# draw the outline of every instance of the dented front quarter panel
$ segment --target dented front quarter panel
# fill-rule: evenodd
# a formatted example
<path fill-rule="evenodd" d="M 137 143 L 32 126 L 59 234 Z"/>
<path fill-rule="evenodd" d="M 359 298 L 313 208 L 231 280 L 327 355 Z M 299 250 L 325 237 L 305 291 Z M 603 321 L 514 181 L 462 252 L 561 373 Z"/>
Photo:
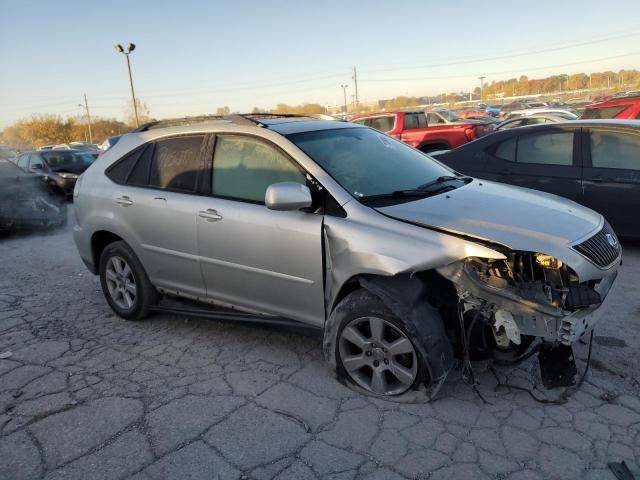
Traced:
<path fill-rule="evenodd" d="M 504 255 L 487 247 L 459 238 L 392 219 L 373 212 L 366 207 L 358 205 L 350 205 L 348 219 L 326 216 L 324 223 L 324 233 L 326 265 L 326 277 L 325 298 L 328 315 L 333 308 L 338 294 L 345 283 L 354 277 L 365 274 L 386 276 L 423 271 L 443 266 L 468 257 L 478 257 L 496 259 L 504 259 Z M 360 211 L 365 208 L 370 211 Z"/>

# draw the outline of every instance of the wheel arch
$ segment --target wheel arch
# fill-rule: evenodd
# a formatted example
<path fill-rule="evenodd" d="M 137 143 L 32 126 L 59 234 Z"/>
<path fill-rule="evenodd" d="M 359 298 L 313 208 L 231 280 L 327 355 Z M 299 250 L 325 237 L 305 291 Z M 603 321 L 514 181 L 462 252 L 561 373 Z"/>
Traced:
<path fill-rule="evenodd" d="M 93 233 L 91 237 L 91 252 L 95 271 L 92 273 L 98 274 L 99 270 L 100 258 L 105 248 L 110 244 L 117 241 L 125 241 L 122 237 L 108 230 L 100 230 Z"/>

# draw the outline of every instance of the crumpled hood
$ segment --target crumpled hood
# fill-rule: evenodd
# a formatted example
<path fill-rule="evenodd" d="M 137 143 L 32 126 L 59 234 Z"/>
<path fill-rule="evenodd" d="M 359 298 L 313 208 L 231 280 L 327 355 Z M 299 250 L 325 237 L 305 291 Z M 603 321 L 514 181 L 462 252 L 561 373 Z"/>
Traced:
<path fill-rule="evenodd" d="M 391 217 L 428 227 L 432 227 L 495 242 L 516 250 L 539 252 L 565 259 L 567 246 L 595 232 L 603 220 L 601 215 L 572 201 L 550 194 L 488 181 L 474 179 L 471 183 L 452 191 L 431 197 L 376 209 L 380 212 Z"/>

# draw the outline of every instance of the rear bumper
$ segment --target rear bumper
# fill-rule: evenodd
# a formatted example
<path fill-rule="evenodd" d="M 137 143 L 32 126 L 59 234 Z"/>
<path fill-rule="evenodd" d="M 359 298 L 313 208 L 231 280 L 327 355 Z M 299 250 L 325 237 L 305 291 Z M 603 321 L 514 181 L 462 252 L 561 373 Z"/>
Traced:
<path fill-rule="evenodd" d="M 98 274 L 98 270 L 93 259 L 93 255 L 91 247 L 91 241 L 89 236 L 80 225 L 75 225 L 73 228 L 73 236 L 81 258 L 87 269 L 94 274 Z"/>

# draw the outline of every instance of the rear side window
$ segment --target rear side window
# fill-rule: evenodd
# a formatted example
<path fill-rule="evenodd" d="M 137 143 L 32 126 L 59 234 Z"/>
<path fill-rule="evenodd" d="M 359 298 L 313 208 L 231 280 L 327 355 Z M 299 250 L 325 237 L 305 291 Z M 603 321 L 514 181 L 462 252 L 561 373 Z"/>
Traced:
<path fill-rule="evenodd" d="M 158 188 L 188 192 L 196 192 L 197 181 L 200 159 L 200 152 L 204 136 L 189 136 L 168 139 L 156 142 L 150 169 L 149 186 Z"/>
<path fill-rule="evenodd" d="M 550 133 L 524 135 L 520 136 L 517 143 L 516 159 L 518 163 L 528 163 L 554 165 L 569 166 L 573 165 L 573 132 L 556 132 Z"/>
<path fill-rule="evenodd" d="M 395 122 L 395 116 L 386 116 L 382 117 L 369 118 L 365 120 L 365 125 L 372 128 L 382 132 L 387 132 L 393 130 Z"/>
<path fill-rule="evenodd" d="M 589 108 L 585 110 L 581 118 L 584 119 L 610 119 L 614 118 L 629 107 L 629 105 L 624 105 L 622 106 L 615 106 L 599 108 Z"/>
<path fill-rule="evenodd" d="M 406 130 L 423 128 L 427 128 L 427 122 L 426 117 L 424 113 L 413 113 L 409 114 L 405 114 L 404 121 L 404 129 Z"/>
<path fill-rule="evenodd" d="M 596 130 L 591 132 L 591 150 L 592 166 L 595 168 L 603 168 L 633 170 L 640 171 L 640 157 L 637 155 L 640 150 L 640 136 L 626 133 L 602 130 Z"/>
<path fill-rule="evenodd" d="M 261 141 L 249 137 L 235 136 L 219 136 L 216 141 L 213 169 L 212 195 L 232 198 L 259 203 L 264 203 L 266 190 L 270 184 L 281 182 L 294 182 L 306 184 L 306 178 L 302 171 L 287 157 L 277 149 Z"/>

